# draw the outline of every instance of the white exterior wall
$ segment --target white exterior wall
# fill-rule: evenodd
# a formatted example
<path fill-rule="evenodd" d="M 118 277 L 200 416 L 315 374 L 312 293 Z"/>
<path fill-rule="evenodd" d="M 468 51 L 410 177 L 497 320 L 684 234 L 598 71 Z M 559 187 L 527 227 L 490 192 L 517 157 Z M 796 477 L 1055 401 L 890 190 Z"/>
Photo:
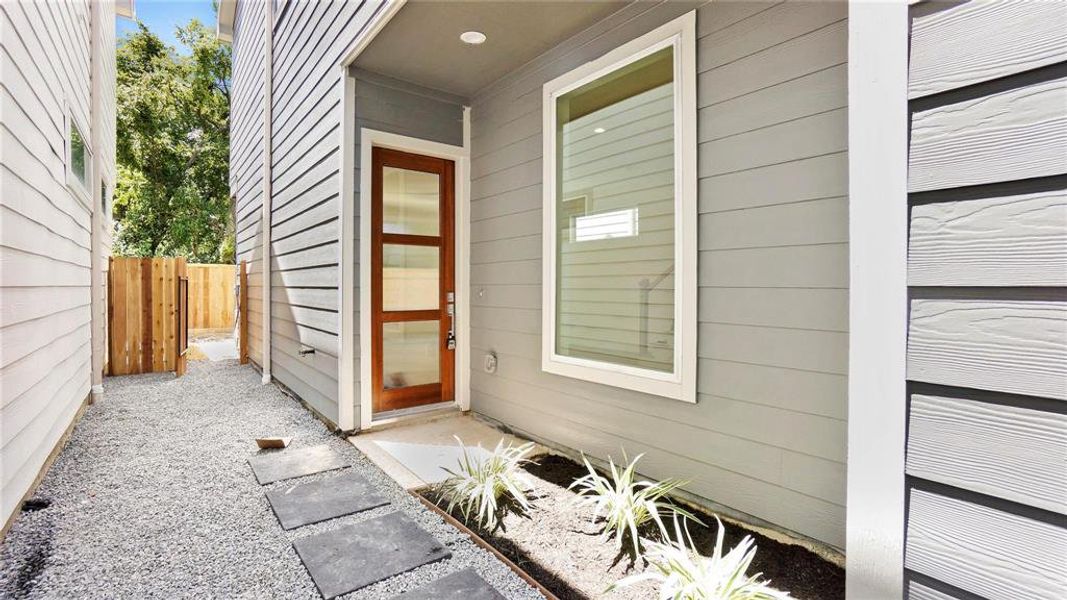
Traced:
<path fill-rule="evenodd" d="M 93 201 L 74 194 L 67 184 L 66 150 L 68 114 L 77 120 L 95 156 L 103 161 L 101 172 L 114 181 L 115 100 L 114 5 L 101 6 L 103 28 L 92 35 L 88 0 L 64 3 L 6 2 L 0 4 L 0 278 L 0 523 L 6 524 L 34 483 L 89 395 L 91 382 L 91 332 L 90 283 Z M 102 44 L 102 105 L 106 108 L 96 115 L 90 115 L 91 64 L 90 39 Z M 101 139 L 90 140 L 91 118 L 100 119 Z M 106 253 L 111 239 L 100 235 Z"/>

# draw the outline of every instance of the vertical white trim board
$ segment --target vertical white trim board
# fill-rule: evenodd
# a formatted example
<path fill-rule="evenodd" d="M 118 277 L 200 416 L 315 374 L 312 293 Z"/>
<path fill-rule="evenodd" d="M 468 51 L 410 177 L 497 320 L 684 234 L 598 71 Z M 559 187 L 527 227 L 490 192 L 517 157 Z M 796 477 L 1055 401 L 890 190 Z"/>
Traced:
<path fill-rule="evenodd" d="M 261 271 L 262 285 L 262 341 L 261 383 L 266 384 L 271 383 L 271 355 L 272 313 L 271 309 L 272 275 L 271 255 L 272 251 L 272 214 L 272 97 L 273 19 L 273 2 L 267 2 L 264 12 L 264 86 L 263 108 L 264 118 L 263 127 L 262 230 L 262 267 Z"/>
<path fill-rule="evenodd" d="M 869 3 L 852 1 L 849 8 L 848 86 L 849 94 L 849 226 L 850 256 L 846 563 L 847 569 L 846 596 L 851 599 L 903 597 L 906 382 L 905 364 L 907 321 L 907 267 L 908 5 L 904 2 Z"/>
<path fill-rule="evenodd" d="M 90 346 L 91 389 L 90 404 L 103 397 L 103 370 L 106 341 L 106 319 L 104 266 L 106 259 L 103 250 L 104 244 L 102 240 L 104 217 L 102 184 L 105 180 L 104 155 L 102 144 L 103 124 L 102 106 L 103 54 L 100 36 L 104 23 L 104 6 L 100 3 L 91 3 L 90 8 L 90 117 L 89 132 L 92 155 L 90 186 L 91 207 L 90 224 L 90 310 L 91 339 Z M 113 52 L 113 48 L 108 48 L 107 52 Z"/>
<path fill-rule="evenodd" d="M 371 277 L 370 268 L 371 244 L 371 224 L 372 149 L 376 147 L 387 148 L 455 161 L 456 170 L 454 197 L 454 238 L 455 251 L 454 256 L 456 307 L 458 331 L 455 366 L 456 371 L 455 402 L 462 410 L 469 410 L 469 369 L 470 355 L 469 316 L 470 241 L 469 234 L 470 176 L 469 143 L 469 107 L 464 107 L 464 146 L 460 147 L 366 128 L 360 130 L 360 260 L 360 398 L 360 412 L 359 427 L 362 431 L 373 426 L 371 375 L 371 300 Z"/>
<path fill-rule="evenodd" d="M 355 369 L 354 340 L 355 332 L 354 313 L 356 304 L 353 291 L 356 280 L 354 243 L 356 214 L 354 205 L 355 135 L 355 80 L 349 72 L 348 66 L 342 66 L 341 131 L 340 161 L 341 167 L 341 183 L 339 243 L 339 267 L 340 279 L 337 286 L 339 312 L 338 373 L 338 426 L 343 432 L 355 429 Z"/>

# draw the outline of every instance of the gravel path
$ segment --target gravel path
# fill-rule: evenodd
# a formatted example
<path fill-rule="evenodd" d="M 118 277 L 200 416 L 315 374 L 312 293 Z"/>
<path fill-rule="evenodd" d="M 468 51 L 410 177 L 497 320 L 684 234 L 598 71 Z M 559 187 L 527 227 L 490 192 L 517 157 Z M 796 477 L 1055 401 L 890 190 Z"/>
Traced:
<path fill-rule="evenodd" d="M 107 379 L 104 400 L 90 407 L 35 495 L 52 501 L 50 507 L 21 514 L 0 548 L 0 598 L 144 598 L 163 597 L 317 598 L 321 597 L 290 543 L 297 538 L 401 510 L 450 549 L 453 557 L 362 589 L 345 598 L 388 598 L 469 566 L 510 599 L 540 598 L 539 594 L 488 553 L 418 503 L 347 442 L 331 433 L 305 409 L 274 386 L 262 386 L 256 372 L 233 361 L 191 363 L 187 376 L 177 379 L 167 373 Z M 246 461 L 256 450 L 253 438 L 267 435 L 293 436 L 292 448 L 328 443 L 352 462 L 352 468 L 374 483 L 391 499 L 391 505 L 286 532 L 280 528 L 263 493 L 286 482 L 258 486 Z M 337 473 L 324 473 L 303 479 L 327 478 Z"/>

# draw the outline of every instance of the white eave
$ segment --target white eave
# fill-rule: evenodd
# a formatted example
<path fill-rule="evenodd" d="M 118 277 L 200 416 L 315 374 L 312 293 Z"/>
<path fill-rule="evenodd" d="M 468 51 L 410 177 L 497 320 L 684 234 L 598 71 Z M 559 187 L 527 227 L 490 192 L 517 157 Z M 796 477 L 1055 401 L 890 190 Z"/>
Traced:
<path fill-rule="evenodd" d="M 220 0 L 218 7 L 217 36 L 219 40 L 226 42 L 232 42 L 233 28 L 236 9 L 236 0 Z"/>
<path fill-rule="evenodd" d="M 115 5 L 115 10 L 116 16 L 122 17 L 130 19 L 135 19 L 134 0 L 116 0 Z"/>

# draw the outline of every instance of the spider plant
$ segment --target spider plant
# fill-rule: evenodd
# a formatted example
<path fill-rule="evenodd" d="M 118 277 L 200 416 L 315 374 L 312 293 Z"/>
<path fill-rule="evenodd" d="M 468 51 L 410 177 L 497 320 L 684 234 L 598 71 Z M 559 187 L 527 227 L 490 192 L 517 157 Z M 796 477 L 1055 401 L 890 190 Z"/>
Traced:
<path fill-rule="evenodd" d="M 659 582 L 659 600 L 785 600 L 791 598 L 788 592 L 770 588 L 769 581 L 761 580 L 762 572 L 749 576 L 747 572 L 754 558 L 757 549 L 751 536 L 747 536 L 727 553 L 723 554 L 724 527 L 716 516 L 718 524 L 717 539 L 713 555 L 709 557 L 700 556 L 692 549 L 694 545 L 686 527 L 674 519 L 675 538 L 660 542 L 648 541 L 645 556 L 652 568 L 645 572 L 622 579 L 608 589 L 609 591 L 647 580 Z"/>
<path fill-rule="evenodd" d="M 448 502 L 447 511 L 452 512 L 457 506 L 468 524 L 474 523 L 477 527 L 487 531 L 494 531 L 503 525 L 503 518 L 510 509 L 525 514 L 531 507 L 525 491 L 531 487 L 528 479 L 522 474 L 521 465 L 533 462 L 524 457 L 534 448 L 532 442 L 516 446 L 509 444 L 505 447 L 503 438 L 499 441 L 494 451 L 487 456 L 473 453 L 456 437 L 462 451 L 462 456 L 455 471 L 445 468 L 450 476 L 438 486 L 438 493 Z"/>
<path fill-rule="evenodd" d="M 689 512 L 663 500 L 671 492 L 685 485 L 688 482 L 675 479 L 653 482 L 644 480 L 636 481 L 636 465 L 643 455 L 639 455 L 621 471 L 609 456 L 610 479 L 599 474 L 583 455 L 582 459 L 588 471 L 586 475 L 574 481 L 568 489 L 576 489 L 578 494 L 577 504 L 593 507 L 593 523 L 602 517 L 604 521 L 602 532 L 605 537 L 615 536 L 617 550 L 622 550 L 624 537 L 629 537 L 632 547 L 632 555 L 635 559 L 641 555 L 641 537 L 638 530 L 647 523 L 655 522 L 663 532 L 664 528 L 661 518 L 661 511 L 699 521 Z"/>

